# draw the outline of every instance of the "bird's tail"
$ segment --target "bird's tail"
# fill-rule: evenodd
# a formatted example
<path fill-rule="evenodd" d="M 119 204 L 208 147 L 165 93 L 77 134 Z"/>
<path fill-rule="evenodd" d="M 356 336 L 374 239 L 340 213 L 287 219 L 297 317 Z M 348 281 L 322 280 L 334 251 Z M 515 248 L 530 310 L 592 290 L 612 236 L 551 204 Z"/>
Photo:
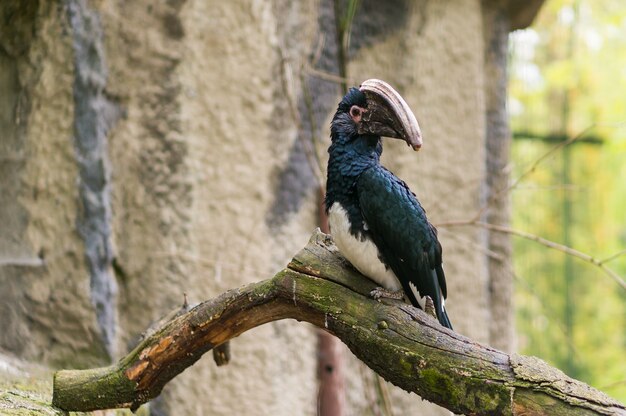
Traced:
<path fill-rule="evenodd" d="M 403 284 L 405 293 L 414 307 L 424 310 L 428 307 L 424 303 L 423 299 L 430 298 L 434 307 L 434 313 L 441 325 L 453 330 L 453 328 L 444 306 L 444 300 L 447 294 L 447 289 L 445 285 L 445 278 L 443 275 L 443 268 L 440 266 L 435 269 L 428 269 L 421 275 L 426 277 L 421 280 L 423 291 L 418 291 L 413 283 L 407 282 L 400 282 Z M 422 296 L 422 301 L 417 300 Z"/>
<path fill-rule="evenodd" d="M 434 272 L 433 277 L 435 281 L 435 286 L 439 289 L 440 297 L 435 301 L 436 311 L 437 316 L 441 325 L 453 330 L 453 328 L 446 311 L 444 304 L 444 300 L 447 296 L 447 290 L 445 277 L 442 265 L 441 264 L 436 267 Z"/>
<path fill-rule="evenodd" d="M 453 330 L 452 324 L 451 323 L 446 312 L 445 307 L 442 306 L 440 313 L 439 310 L 437 313 L 439 321 L 441 325 L 450 329 Z"/>

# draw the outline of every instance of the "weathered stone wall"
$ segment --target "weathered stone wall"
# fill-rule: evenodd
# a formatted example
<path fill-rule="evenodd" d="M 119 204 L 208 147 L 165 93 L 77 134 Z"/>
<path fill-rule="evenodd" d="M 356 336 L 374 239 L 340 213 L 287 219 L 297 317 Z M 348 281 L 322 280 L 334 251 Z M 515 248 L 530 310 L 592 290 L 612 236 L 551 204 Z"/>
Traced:
<path fill-rule="evenodd" d="M 96 365 L 105 361 L 107 355 L 97 320 L 97 314 L 91 302 L 90 280 L 86 262 L 85 247 L 79 234 L 77 223 L 81 211 L 78 182 L 79 173 L 73 136 L 74 114 L 73 86 L 75 73 L 72 43 L 67 16 L 63 8 L 51 2 L 8 2 L 1 7 L 3 24 L 0 75 L 3 79 L 1 96 L 3 104 L 0 147 L 1 191 L 0 213 L 1 222 L 0 311 L 0 347 L 16 353 L 28 359 L 59 365 L 71 363 L 77 366 Z"/>
<path fill-rule="evenodd" d="M 330 73 L 338 73 L 332 1 L 172 0 L 165 2 L 95 0 L 67 0 L 58 3 L 43 1 L 10 2 L 0 6 L 0 171 L 0 348 L 32 361 L 54 366 L 77 367 L 104 364 L 122 354 L 151 322 L 181 303 L 186 292 L 191 302 L 212 297 L 227 289 L 273 275 L 306 242 L 317 221 L 317 180 L 302 145 L 313 136 L 323 139 L 319 146 L 324 159 L 330 119 L 341 93 L 337 83 L 306 72 L 309 65 Z M 485 88 L 483 14 L 479 0 L 420 1 L 398 0 L 382 2 L 363 0 L 354 20 L 347 75 L 355 84 L 367 78 L 384 78 L 401 92 L 415 112 L 424 133 L 425 146 L 418 155 L 394 140 L 385 142 L 384 163 L 414 188 L 434 223 L 467 218 L 478 211 L 485 172 Z M 278 321 L 245 334 L 232 343 L 233 362 L 220 369 L 207 357 L 172 382 L 152 405 L 152 414 L 238 414 L 273 415 L 315 414 L 317 388 L 315 371 L 316 339 L 308 325 Z M 473 228 L 440 231 L 449 286 L 447 307 L 456 330 L 482 341 L 489 341 L 489 297 L 483 234 Z M 351 414 L 364 414 L 371 405 L 372 375 L 348 360 L 348 408 Z M 395 414 L 446 414 L 390 386 Z M 274 236 L 270 241 L 258 237 L 268 232 Z"/>

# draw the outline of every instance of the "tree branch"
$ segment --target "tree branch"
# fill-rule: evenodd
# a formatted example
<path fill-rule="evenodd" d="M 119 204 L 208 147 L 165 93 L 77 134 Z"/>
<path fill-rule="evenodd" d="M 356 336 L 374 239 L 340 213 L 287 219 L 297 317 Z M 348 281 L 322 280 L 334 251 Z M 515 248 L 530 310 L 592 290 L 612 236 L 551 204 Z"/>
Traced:
<path fill-rule="evenodd" d="M 538 243 L 546 247 L 562 252 L 566 254 L 580 259 L 597 267 L 616 282 L 622 289 L 626 290 L 626 282 L 623 278 L 605 264 L 624 254 L 621 252 L 617 253 L 605 259 L 600 260 L 586 253 L 580 251 L 573 248 L 524 231 L 518 230 L 505 226 L 488 223 L 476 220 L 462 220 L 460 221 L 449 221 L 436 224 L 437 227 L 448 228 L 462 226 L 475 226 L 498 232 L 512 235 Z"/>
<path fill-rule="evenodd" d="M 226 292 L 215 299 L 204 302 L 163 325 L 114 366 L 88 370 L 61 370 L 54 375 L 53 405 L 65 410 L 83 411 L 121 407 L 135 408 L 158 395 L 166 383 L 198 360 L 204 353 L 250 329 L 268 322 L 288 318 L 309 322 L 339 337 L 361 360 L 387 380 L 404 389 L 458 413 L 482 415 L 626 415 L 626 407 L 587 385 L 571 379 L 537 358 L 505 354 L 441 327 L 433 318 L 410 306 L 397 301 L 376 302 L 367 295 L 376 285 L 355 272 L 338 253 L 327 236 L 318 231 L 286 268 L 270 279 Z"/>

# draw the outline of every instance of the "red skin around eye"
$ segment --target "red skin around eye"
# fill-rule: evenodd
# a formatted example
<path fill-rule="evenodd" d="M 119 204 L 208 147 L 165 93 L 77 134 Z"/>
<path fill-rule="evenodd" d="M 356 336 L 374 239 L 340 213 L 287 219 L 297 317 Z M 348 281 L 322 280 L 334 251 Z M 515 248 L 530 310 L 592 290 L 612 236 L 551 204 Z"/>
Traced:
<path fill-rule="evenodd" d="M 359 123 L 361 121 L 362 115 L 366 110 L 363 108 L 356 105 L 355 105 L 351 107 L 350 111 L 350 115 L 353 120 L 355 123 Z"/>

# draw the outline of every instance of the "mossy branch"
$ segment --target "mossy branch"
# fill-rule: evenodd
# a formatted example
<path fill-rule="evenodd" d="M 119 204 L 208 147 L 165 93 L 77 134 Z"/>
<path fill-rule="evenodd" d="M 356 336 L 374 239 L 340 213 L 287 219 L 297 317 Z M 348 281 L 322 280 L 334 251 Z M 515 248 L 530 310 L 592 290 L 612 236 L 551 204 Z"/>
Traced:
<path fill-rule="evenodd" d="M 587 385 L 572 379 L 537 358 L 505 354 L 441 327 L 435 319 L 408 305 L 395 301 L 378 302 L 367 296 L 375 285 L 354 271 L 337 252 L 327 236 L 318 231 L 286 268 L 270 279 L 227 292 L 215 299 L 204 302 L 163 325 L 114 366 L 89 370 L 61 370 L 54 377 L 53 404 L 61 409 L 79 411 L 124 407 L 136 408 L 159 394 L 166 383 L 198 360 L 205 352 L 253 328 L 268 322 L 288 318 L 309 322 L 339 337 L 362 361 L 387 380 L 404 389 L 460 414 L 487 415 L 626 415 L 626 407 Z"/>

